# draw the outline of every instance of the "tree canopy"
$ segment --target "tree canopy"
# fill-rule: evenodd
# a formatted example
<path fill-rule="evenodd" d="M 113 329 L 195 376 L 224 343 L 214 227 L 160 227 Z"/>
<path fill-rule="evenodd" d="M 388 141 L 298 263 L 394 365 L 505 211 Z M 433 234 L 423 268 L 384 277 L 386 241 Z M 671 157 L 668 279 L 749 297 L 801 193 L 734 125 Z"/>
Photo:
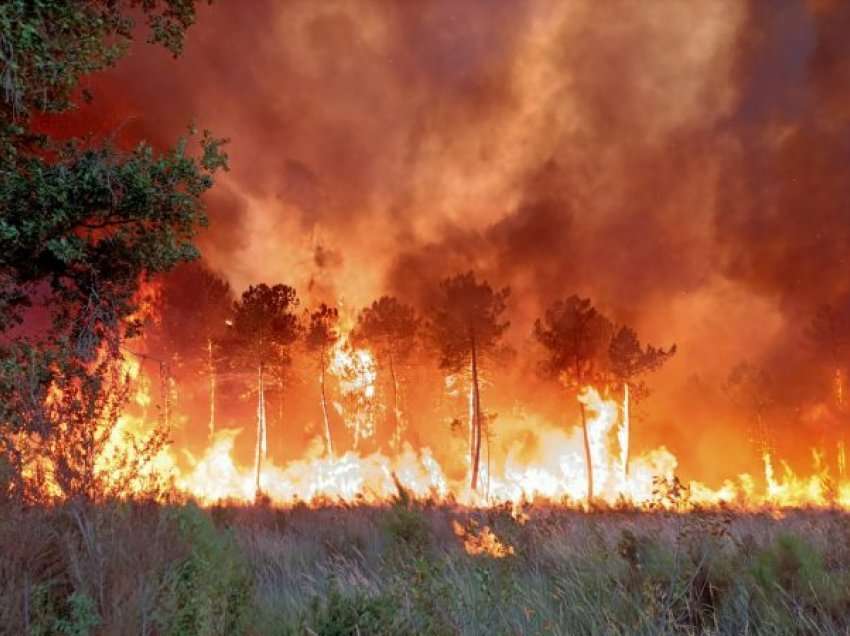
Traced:
<path fill-rule="evenodd" d="M 226 347 L 232 359 L 254 367 L 287 359 L 288 355 L 287 348 L 298 339 L 300 332 L 298 317 L 294 312 L 299 303 L 295 290 L 287 285 L 277 284 L 271 287 L 265 284 L 258 284 L 248 288 L 234 305 L 230 336 L 226 340 Z"/>
<path fill-rule="evenodd" d="M 613 324 L 593 306 L 590 300 L 573 295 L 564 300 L 557 301 L 546 310 L 543 318 L 535 321 L 534 335 L 546 350 L 547 356 L 541 363 L 540 368 L 543 374 L 563 382 L 569 386 L 580 388 L 586 384 L 596 384 L 604 378 L 606 373 L 608 348 L 613 330 Z"/>
<path fill-rule="evenodd" d="M 427 319 L 427 323 L 432 343 L 439 355 L 441 368 L 455 373 L 470 363 L 471 352 L 485 354 L 496 349 L 510 323 L 503 318 L 510 292 L 509 287 L 494 291 L 487 281 L 478 282 L 472 271 L 447 278 L 440 283 L 438 296 Z"/>
<path fill-rule="evenodd" d="M 621 326 L 611 338 L 608 348 L 609 369 L 614 380 L 621 384 L 626 384 L 637 393 L 636 397 L 645 396 L 648 392 L 646 385 L 640 378 L 645 374 L 658 370 L 677 351 L 674 344 L 666 350 L 649 345 L 642 346 L 635 330 L 627 326 Z"/>
<path fill-rule="evenodd" d="M 2 66 L 3 98 L 0 114 L 7 124 L 11 119 L 20 120 L 38 112 L 62 112 L 73 106 L 73 98 L 81 79 L 85 76 L 112 66 L 126 54 L 136 26 L 136 16 L 142 16 L 148 31 L 148 42 L 161 45 L 177 57 L 182 51 L 186 31 L 195 21 L 197 0 L 8 0 L 0 5 L 0 31 L 4 35 L 0 44 L 0 59 Z"/>
<path fill-rule="evenodd" d="M 357 324 L 352 333 L 352 340 L 356 343 L 361 342 L 366 343 L 376 350 L 379 358 L 390 356 L 396 361 L 404 357 L 412 350 L 420 322 L 413 307 L 404 304 L 394 297 L 383 296 L 359 313 Z"/>

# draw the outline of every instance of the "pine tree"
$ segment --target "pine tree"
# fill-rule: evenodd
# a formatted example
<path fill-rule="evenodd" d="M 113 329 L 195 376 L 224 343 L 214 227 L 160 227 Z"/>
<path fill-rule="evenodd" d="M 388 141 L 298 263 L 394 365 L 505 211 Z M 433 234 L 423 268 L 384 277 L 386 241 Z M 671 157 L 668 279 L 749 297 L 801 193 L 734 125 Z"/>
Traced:
<path fill-rule="evenodd" d="M 468 368 L 470 376 L 470 411 L 469 444 L 471 479 L 470 486 L 474 491 L 478 488 L 482 439 L 489 433 L 484 428 L 481 404 L 481 369 L 488 356 L 498 350 L 502 337 L 510 323 L 502 320 L 510 293 L 507 287 L 495 292 L 486 281 L 478 282 L 472 271 L 444 279 L 440 285 L 437 297 L 426 319 L 432 345 L 439 356 L 441 369 L 454 374 Z"/>
<path fill-rule="evenodd" d="M 299 303 L 295 290 L 287 285 L 279 284 L 272 286 L 259 284 L 248 288 L 234 305 L 230 332 L 223 343 L 225 351 L 232 363 L 242 367 L 249 367 L 255 369 L 257 381 L 257 428 L 255 452 L 255 485 L 258 496 L 262 491 L 261 482 L 262 463 L 267 456 L 268 448 L 265 393 L 267 372 L 270 365 L 279 364 L 289 358 L 289 347 L 299 338 L 300 326 L 295 310 Z"/>

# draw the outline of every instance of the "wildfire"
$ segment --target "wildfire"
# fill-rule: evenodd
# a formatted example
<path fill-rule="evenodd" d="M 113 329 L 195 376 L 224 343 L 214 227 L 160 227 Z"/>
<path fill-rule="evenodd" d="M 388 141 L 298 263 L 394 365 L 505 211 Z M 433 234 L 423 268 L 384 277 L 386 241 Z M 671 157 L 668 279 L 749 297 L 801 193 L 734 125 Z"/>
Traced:
<path fill-rule="evenodd" d="M 366 349 L 353 347 L 346 336 L 339 339 L 335 345 L 331 357 L 329 372 L 338 378 L 341 401 L 334 404 L 336 410 L 344 419 L 346 426 L 353 431 L 355 450 L 361 440 L 371 438 L 375 432 L 375 401 L 377 373 L 376 364 L 372 353 Z"/>
<path fill-rule="evenodd" d="M 489 526 L 485 526 L 478 531 L 477 524 L 473 521 L 468 522 L 468 527 L 464 527 L 456 519 L 453 523 L 454 534 L 463 541 L 465 551 L 471 555 L 487 555 L 497 559 L 515 555 L 514 547 L 502 542 L 492 531 Z"/>
<path fill-rule="evenodd" d="M 580 423 L 567 430 L 537 420 L 533 423 L 542 440 L 534 457 L 509 447 L 498 469 L 487 476 L 486 487 L 472 491 L 466 479 L 450 479 L 431 449 L 402 444 L 397 451 L 363 454 L 354 449 L 335 457 L 326 454 L 321 437 L 316 437 L 303 458 L 278 466 L 271 457 L 261 466 L 263 491 L 275 504 L 334 502 L 382 504 L 397 496 L 399 484 L 415 498 L 480 507 L 509 505 L 518 522 L 528 518 L 522 507 L 524 502 L 543 501 L 578 506 L 585 505 L 588 486 Z M 585 408 L 597 503 L 678 510 L 700 507 L 733 506 L 776 510 L 801 506 L 850 508 L 850 483 L 842 473 L 837 480 L 831 477 L 820 452 L 813 452 L 814 471 L 808 476 L 797 476 L 788 464 L 764 453 L 763 489 L 758 490 L 754 476 L 744 473 L 714 489 L 696 481 L 682 485 L 676 478 L 677 459 L 663 446 L 632 458 L 626 467 L 627 411 L 615 399 L 587 386 L 578 396 Z M 256 495 L 255 467 L 238 462 L 233 448 L 242 429 L 217 430 L 205 451 L 197 456 L 164 445 L 149 456 L 134 481 L 124 484 L 125 491 L 140 492 L 156 481 L 208 505 L 221 500 L 253 501 Z M 120 483 L 122 467 L 139 460 L 146 439 L 161 421 L 151 393 L 153 385 L 138 359 L 128 357 L 121 372 L 134 383 L 130 401 L 139 413 L 134 416 L 122 414 L 114 425 L 93 470 L 110 482 Z M 347 422 L 356 420 L 374 399 L 377 374 L 374 360 L 369 350 L 353 348 L 345 340 L 334 348 L 330 371 L 339 378 L 341 395 L 351 401 L 338 406 Z M 469 553 L 503 557 L 513 553 L 512 548 L 501 543 L 489 528 L 465 528 L 454 526 Z M 358 420 L 360 439 L 374 434 L 374 417 Z M 843 460 L 843 449 L 839 449 L 839 466 Z"/>

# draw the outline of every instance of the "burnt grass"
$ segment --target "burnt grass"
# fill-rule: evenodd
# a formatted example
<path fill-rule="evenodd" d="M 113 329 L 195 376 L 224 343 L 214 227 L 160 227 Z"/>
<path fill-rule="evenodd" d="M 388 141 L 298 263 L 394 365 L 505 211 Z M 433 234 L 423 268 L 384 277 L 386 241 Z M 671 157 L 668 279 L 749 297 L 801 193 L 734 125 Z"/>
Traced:
<path fill-rule="evenodd" d="M 191 503 L 110 502 L 27 508 L 5 506 L 0 517 L 0 632 L 8 634 L 514 634 L 850 634 L 850 515 L 830 510 L 652 512 L 610 509 L 587 512 L 548 505 L 529 506 L 518 516 L 509 507 L 481 510 L 400 499 L 386 506 L 302 505 L 286 508 L 225 504 L 203 509 Z M 513 554 L 503 558 L 468 553 L 453 524 L 457 523 L 473 538 L 488 528 Z"/>

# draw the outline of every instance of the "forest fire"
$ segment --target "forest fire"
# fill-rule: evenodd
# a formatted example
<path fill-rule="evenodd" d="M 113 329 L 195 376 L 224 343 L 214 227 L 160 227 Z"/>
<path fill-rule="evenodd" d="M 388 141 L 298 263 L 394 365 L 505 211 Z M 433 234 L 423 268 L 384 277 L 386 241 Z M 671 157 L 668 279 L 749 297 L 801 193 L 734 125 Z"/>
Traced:
<path fill-rule="evenodd" d="M 17 634 L 792 634 L 850 634 L 848 444 L 850 440 L 850 169 L 850 2 L 815 0 L 678 2 L 433 0 L 414 2 L 123 0 L 0 1 L 0 632 Z"/>
<path fill-rule="evenodd" d="M 460 480 L 449 480 L 430 448 L 414 448 L 408 441 L 396 452 L 386 449 L 362 455 L 353 448 L 335 457 L 327 456 L 321 437 L 315 437 L 304 458 L 278 465 L 270 458 L 261 468 L 262 493 L 276 505 L 383 504 L 395 500 L 401 487 L 417 499 L 485 508 L 512 504 L 526 507 L 534 502 L 582 508 L 586 503 L 587 481 L 579 422 L 566 431 L 549 425 L 538 456 L 520 455 L 509 450 L 498 470 L 482 469 L 480 491 L 470 489 L 467 476 Z M 717 489 L 695 481 L 682 485 L 676 477 L 677 459 L 664 446 L 633 457 L 627 470 L 621 446 L 625 428 L 626 405 L 587 386 L 578 397 L 587 409 L 591 456 L 596 486 L 594 505 L 680 511 L 719 507 L 748 510 L 813 507 L 850 509 L 850 481 L 832 477 L 823 460 L 823 451 L 812 450 L 814 470 L 810 476 L 798 476 L 787 464 L 765 453 L 762 473 L 731 476 Z M 128 493 L 145 488 L 145 477 L 154 476 L 177 490 L 169 494 L 187 496 L 207 505 L 228 501 L 252 502 L 257 497 L 255 467 L 236 459 L 235 438 L 251 429 L 225 428 L 218 430 L 207 448 L 197 455 L 167 446 L 158 451 L 136 484 L 128 484 Z M 357 391 L 370 400 L 374 399 L 377 376 L 368 350 L 348 350 L 347 343 L 336 346 L 333 367 L 348 394 Z M 155 427 L 143 417 L 121 416 L 97 465 L 97 471 L 109 475 L 135 454 L 135 437 Z M 138 363 L 128 362 L 125 369 L 134 380 L 133 402 L 144 411 L 152 410 L 151 383 Z M 358 434 L 354 425 L 347 425 L 354 440 Z"/>
<path fill-rule="evenodd" d="M 254 44 L 255 31 L 223 8 L 197 25 L 204 36 L 186 43 L 187 64 L 167 65 L 151 54 L 131 54 L 122 63 L 132 77 L 159 77 L 172 99 L 151 82 L 129 82 L 117 70 L 21 92 L 8 115 L 58 140 L 88 134 L 116 139 L 118 154 L 56 156 L 57 178 L 102 158 L 106 178 L 72 199 L 111 202 L 58 217 L 17 246 L 21 256 L 3 272 L 12 283 L 2 325 L 22 324 L 27 339 L 55 318 L 59 323 L 44 336 L 53 347 L 71 341 L 80 367 L 68 373 L 68 387 L 85 378 L 98 339 L 115 338 L 132 381 L 127 407 L 96 444 L 98 472 L 107 475 L 161 426 L 174 443 L 158 449 L 157 465 L 179 491 L 206 502 L 267 496 L 279 504 L 328 500 L 381 502 L 395 496 L 397 481 L 416 496 L 477 506 L 540 499 L 572 505 L 701 506 L 845 506 L 848 494 L 844 455 L 850 316 L 845 268 L 846 232 L 841 148 L 814 103 L 841 104 L 843 75 L 828 63 L 835 38 L 828 17 L 843 12 L 826 2 L 799 9 L 812 37 L 796 37 L 801 69 L 811 64 L 804 109 L 783 92 L 764 103 L 760 70 L 783 66 L 782 47 L 741 47 L 740 31 L 756 24 L 767 41 L 784 41 L 791 26 L 769 20 L 755 7 L 700 8 L 698 46 L 688 13 L 636 6 L 622 12 L 629 29 L 595 34 L 607 11 L 589 3 L 505 9 L 492 16 L 475 5 L 439 3 L 417 12 L 299 6 L 258 10 L 285 35 L 257 55 L 258 74 L 222 65 L 220 78 L 197 73 L 217 51 L 215 29 L 234 29 L 234 41 Z M 205 131 L 161 154 L 151 146 L 124 153 L 142 139 L 178 135 L 185 121 L 171 112 L 228 102 L 224 87 L 254 100 L 251 118 L 231 107 L 200 112 L 213 129 L 234 135 L 241 158 L 229 163 L 224 142 Z M 8 396 L 12 434 L 66 417 L 48 399 L 58 383 L 30 393 Z M 6 197 L 21 220 L 56 209 L 56 202 L 20 188 Z M 89 389 L 100 419 L 116 419 L 119 400 Z M 130 220 L 113 215 L 118 191 L 130 202 L 146 201 Z M 644 41 L 687 50 L 679 67 Z M 80 259 L 66 273 L 28 267 L 72 257 Z M 798 213 L 817 192 L 817 233 Z M 453 29 L 459 18 L 477 26 L 471 42 Z M 102 98 L 78 106 L 69 85 Z M 446 51 L 457 49 L 464 64 L 446 64 Z M 74 246 L 42 240 L 65 232 Z M 23 369 L 30 351 L 10 352 Z M 33 97 L 56 91 L 56 104 Z M 267 123 L 298 122 L 297 131 Z M 165 48 L 182 52 L 182 36 Z M 350 91 L 351 78 L 370 91 Z M 335 60 L 351 60 L 343 73 Z"/>

